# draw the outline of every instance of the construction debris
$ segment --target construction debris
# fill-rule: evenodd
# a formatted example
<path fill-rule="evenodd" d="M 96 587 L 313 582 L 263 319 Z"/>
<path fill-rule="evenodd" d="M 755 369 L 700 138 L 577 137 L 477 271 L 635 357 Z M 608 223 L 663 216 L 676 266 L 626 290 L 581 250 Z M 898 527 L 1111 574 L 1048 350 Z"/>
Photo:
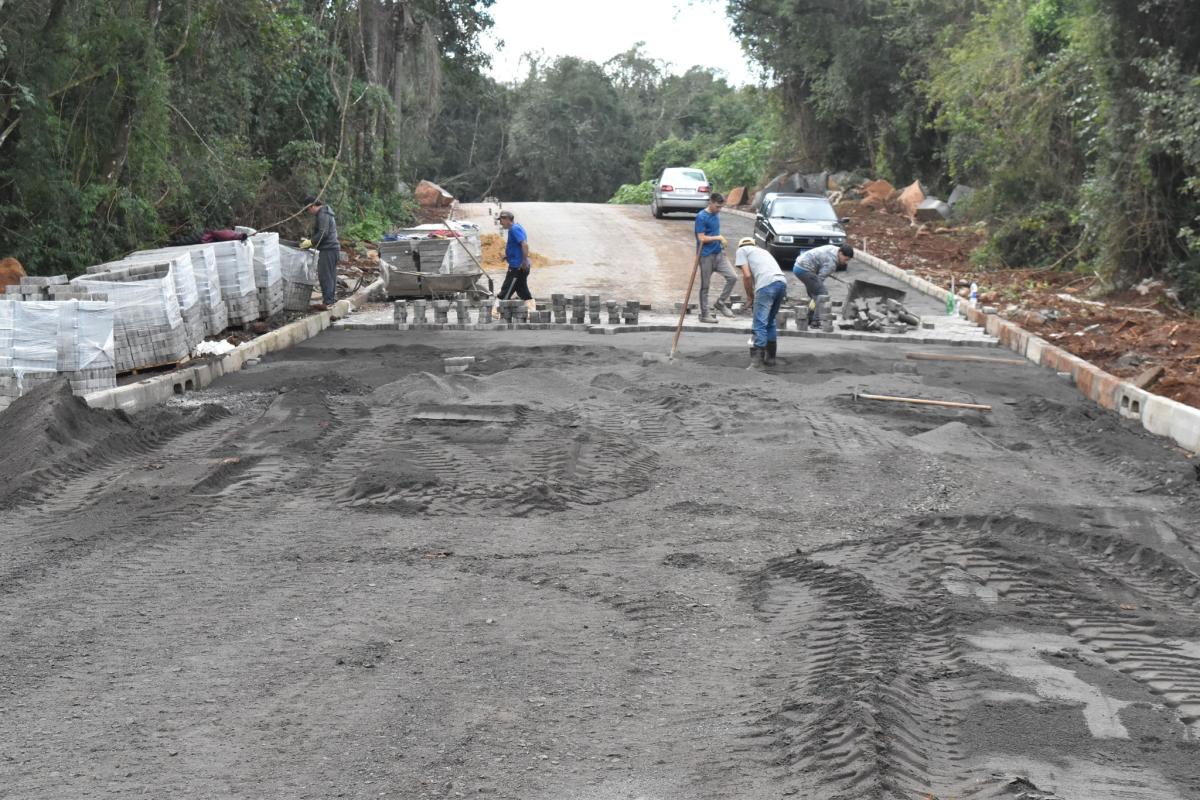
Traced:
<path fill-rule="evenodd" d="M 894 334 L 906 333 L 911 328 L 921 328 L 921 318 L 907 309 L 900 301 L 907 295 L 904 291 L 857 279 L 852 285 L 842 308 L 842 327 L 860 331 L 870 331 Z"/>

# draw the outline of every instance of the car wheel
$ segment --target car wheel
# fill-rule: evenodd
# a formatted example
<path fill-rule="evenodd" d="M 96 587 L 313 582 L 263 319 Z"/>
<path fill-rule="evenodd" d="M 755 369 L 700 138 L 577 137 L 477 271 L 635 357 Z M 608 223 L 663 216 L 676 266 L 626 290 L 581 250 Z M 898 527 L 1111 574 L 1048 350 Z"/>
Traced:
<path fill-rule="evenodd" d="M 663 219 L 664 215 L 663 211 L 661 209 L 656 202 L 652 201 L 651 205 L 651 209 L 653 216 L 657 219 Z"/>

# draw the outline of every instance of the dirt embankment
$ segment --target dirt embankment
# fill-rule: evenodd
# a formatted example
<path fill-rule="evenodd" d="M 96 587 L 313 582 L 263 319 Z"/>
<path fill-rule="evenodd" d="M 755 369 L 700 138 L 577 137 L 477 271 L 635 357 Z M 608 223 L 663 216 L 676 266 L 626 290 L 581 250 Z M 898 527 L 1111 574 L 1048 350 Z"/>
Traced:
<path fill-rule="evenodd" d="M 1200 321 L 1178 306 L 1157 281 L 1133 289 L 1097 295 L 1098 279 L 1093 275 L 1038 269 L 985 269 L 971 262 L 971 252 L 984 242 L 984 232 L 974 227 L 915 225 L 902 215 L 849 202 L 839 205 L 839 214 L 851 217 L 850 240 L 875 255 L 947 288 L 953 279 L 964 298 L 971 282 L 978 283 L 980 304 L 994 306 L 1001 316 L 1122 378 L 1133 380 L 1159 373 L 1145 388 L 1189 405 L 1200 407 Z"/>

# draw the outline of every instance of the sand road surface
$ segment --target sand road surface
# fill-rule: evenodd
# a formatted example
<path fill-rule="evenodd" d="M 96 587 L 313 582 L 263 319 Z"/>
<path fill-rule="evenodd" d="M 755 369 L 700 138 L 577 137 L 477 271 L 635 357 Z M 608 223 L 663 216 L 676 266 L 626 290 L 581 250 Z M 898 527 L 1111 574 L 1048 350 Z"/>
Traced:
<path fill-rule="evenodd" d="M 127 419 L 50 390 L 19 400 L 0 421 L 0 796 L 26 799 L 123 797 L 412 798 L 494 797 L 527 800 L 746 800 L 762 798 L 1059 798 L 1063 800 L 1189 800 L 1200 796 L 1200 525 L 1195 467 L 1180 454 L 1087 404 L 1071 387 L 1032 367 L 907 361 L 899 347 L 787 339 L 773 374 L 747 373 L 741 336 L 689 338 L 677 368 L 642 367 L 640 352 L 662 349 L 662 336 L 561 333 L 407 334 L 332 331 L 162 408 Z M 852 388 L 994 404 L 992 414 L 852 401 Z M 476 354 L 470 373 L 442 375 L 443 355 Z"/>

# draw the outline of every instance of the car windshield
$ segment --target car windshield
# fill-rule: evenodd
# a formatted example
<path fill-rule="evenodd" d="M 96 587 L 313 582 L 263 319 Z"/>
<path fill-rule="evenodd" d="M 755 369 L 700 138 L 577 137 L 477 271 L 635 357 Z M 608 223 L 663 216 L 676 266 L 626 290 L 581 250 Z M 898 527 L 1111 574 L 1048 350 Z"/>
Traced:
<path fill-rule="evenodd" d="M 838 217 L 829 202 L 820 198 L 779 198 L 771 204 L 767 215 L 771 218 L 818 221 L 836 221 Z"/>

